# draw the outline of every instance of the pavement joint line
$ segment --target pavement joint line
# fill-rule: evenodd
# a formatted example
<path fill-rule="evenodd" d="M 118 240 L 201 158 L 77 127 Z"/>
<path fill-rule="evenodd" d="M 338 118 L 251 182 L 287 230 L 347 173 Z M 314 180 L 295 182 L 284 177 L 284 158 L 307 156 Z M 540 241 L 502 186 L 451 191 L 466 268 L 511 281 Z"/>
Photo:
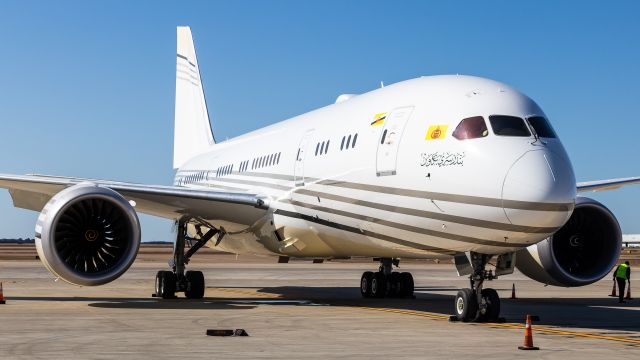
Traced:
<path fill-rule="evenodd" d="M 595 339 L 622 342 L 629 344 L 635 344 L 640 346 L 640 340 L 621 337 L 599 335 L 591 333 L 568 331 L 536 326 L 534 330 L 542 333 Z M 424 317 L 439 320 L 448 320 L 449 316 L 425 312 L 421 312 L 372 307 L 356 305 L 348 305 L 332 304 L 340 306 L 348 306 L 365 310 L 377 311 Z M 262 297 L 277 298 L 283 298 L 284 296 L 280 294 L 264 294 L 232 289 L 215 288 L 224 292 Z M 496 327 L 514 329 L 522 329 L 526 328 L 523 324 L 504 323 L 472 323 L 478 325 L 492 327 Z"/>

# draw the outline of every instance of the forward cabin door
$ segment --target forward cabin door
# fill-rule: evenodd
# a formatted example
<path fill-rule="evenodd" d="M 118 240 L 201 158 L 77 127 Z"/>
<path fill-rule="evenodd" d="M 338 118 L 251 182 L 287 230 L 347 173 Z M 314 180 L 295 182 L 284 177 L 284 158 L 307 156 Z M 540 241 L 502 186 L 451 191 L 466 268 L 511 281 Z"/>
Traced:
<path fill-rule="evenodd" d="M 377 176 L 387 176 L 396 174 L 397 158 L 398 150 L 405 126 L 411 115 L 414 109 L 413 105 L 394 109 L 386 118 L 384 122 L 384 127 L 378 144 L 377 151 L 376 170 Z"/>
<path fill-rule="evenodd" d="M 294 168 L 294 180 L 295 186 L 304 186 L 304 162 L 308 146 L 313 136 L 314 130 L 308 130 L 303 136 L 300 142 L 297 152 Z"/>

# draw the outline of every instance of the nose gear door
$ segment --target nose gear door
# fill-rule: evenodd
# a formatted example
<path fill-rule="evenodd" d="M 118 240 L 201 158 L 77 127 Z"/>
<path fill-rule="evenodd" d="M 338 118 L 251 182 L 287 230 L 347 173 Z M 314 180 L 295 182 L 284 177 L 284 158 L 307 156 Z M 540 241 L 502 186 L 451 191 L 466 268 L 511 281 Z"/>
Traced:
<path fill-rule="evenodd" d="M 384 127 L 378 144 L 376 158 L 376 170 L 377 176 L 381 176 L 396 175 L 397 156 L 401 138 L 406 124 L 414 109 L 413 105 L 394 109 L 385 119 Z"/>

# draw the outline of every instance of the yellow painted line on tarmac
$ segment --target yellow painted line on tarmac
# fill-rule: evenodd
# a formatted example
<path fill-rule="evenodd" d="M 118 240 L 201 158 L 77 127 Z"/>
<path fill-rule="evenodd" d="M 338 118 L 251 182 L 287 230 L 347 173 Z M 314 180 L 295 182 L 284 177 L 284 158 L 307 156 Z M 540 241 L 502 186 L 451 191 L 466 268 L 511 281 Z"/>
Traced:
<path fill-rule="evenodd" d="M 595 339 L 619 342 L 640 346 L 640 340 L 614 336 L 605 336 L 591 333 L 562 330 L 545 327 L 535 326 L 533 328 L 534 332 L 538 332 L 550 334 Z M 364 310 L 375 311 L 423 317 L 438 320 L 448 320 L 449 316 L 439 314 L 406 310 L 360 306 L 356 305 L 336 304 L 332 305 L 345 306 Z M 274 294 L 260 293 L 236 289 L 220 288 L 214 290 L 234 294 L 240 294 L 242 295 L 276 299 L 285 297 L 280 294 Z M 475 325 L 523 330 L 525 326 L 521 324 L 505 323 L 471 323 Z"/>
<path fill-rule="evenodd" d="M 533 328 L 534 332 L 539 332 L 551 334 L 596 339 L 620 342 L 637 345 L 640 345 L 640 340 L 613 336 L 606 336 L 589 333 L 554 329 L 546 327 L 534 326 Z M 370 307 L 356 306 L 354 307 L 366 310 L 378 311 L 425 317 L 441 320 L 448 320 L 449 316 L 437 314 L 421 312 Z M 523 329 L 526 327 L 520 324 L 506 323 L 472 323 L 475 325 L 516 329 Z"/>

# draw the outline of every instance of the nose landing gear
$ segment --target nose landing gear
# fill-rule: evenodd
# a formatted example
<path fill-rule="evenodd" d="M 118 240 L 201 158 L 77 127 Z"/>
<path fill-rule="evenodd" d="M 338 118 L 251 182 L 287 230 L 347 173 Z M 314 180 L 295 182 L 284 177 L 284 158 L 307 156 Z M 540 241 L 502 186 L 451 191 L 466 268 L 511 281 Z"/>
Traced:
<path fill-rule="evenodd" d="M 470 277 L 470 284 L 471 288 L 464 288 L 459 290 L 455 298 L 454 309 L 457 320 L 467 322 L 475 322 L 498 321 L 500 312 L 500 300 L 497 292 L 493 289 L 489 288 L 483 289 L 484 280 L 492 280 L 496 278 L 491 270 L 484 270 L 491 256 L 472 252 L 470 258 L 473 271 Z"/>
<path fill-rule="evenodd" d="M 399 266 L 399 259 L 383 258 L 380 261 L 379 272 L 374 272 L 368 271 L 364 273 L 361 278 L 360 287 L 361 295 L 366 298 L 401 297 L 413 297 L 414 289 L 414 281 L 412 275 L 407 272 L 393 272 L 393 266 Z"/>

